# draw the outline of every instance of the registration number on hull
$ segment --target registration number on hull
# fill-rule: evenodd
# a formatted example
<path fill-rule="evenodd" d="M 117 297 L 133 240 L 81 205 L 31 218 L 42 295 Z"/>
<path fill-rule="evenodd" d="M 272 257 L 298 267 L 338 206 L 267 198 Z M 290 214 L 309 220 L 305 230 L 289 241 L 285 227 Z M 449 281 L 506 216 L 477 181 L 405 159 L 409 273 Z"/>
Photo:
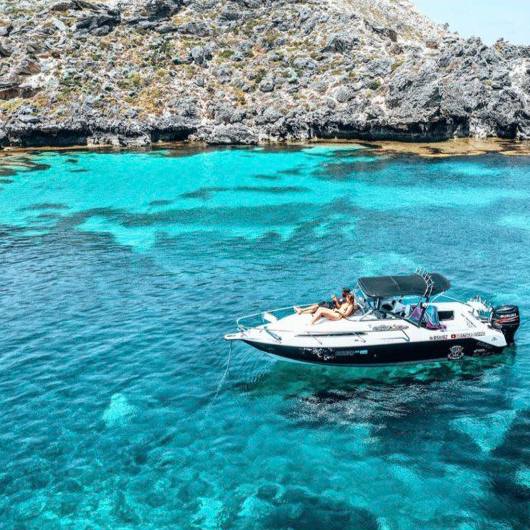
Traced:
<path fill-rule="evenodd" d="M 486 335 L 486 333 L 482 331 L 482 332 L 463 333 L 451 334 L 435 335 L 431 335 L 429 338 L 430 341 L 442 341 L 446 340 L 465 339 L 478 337 L 482 337 Z"/>

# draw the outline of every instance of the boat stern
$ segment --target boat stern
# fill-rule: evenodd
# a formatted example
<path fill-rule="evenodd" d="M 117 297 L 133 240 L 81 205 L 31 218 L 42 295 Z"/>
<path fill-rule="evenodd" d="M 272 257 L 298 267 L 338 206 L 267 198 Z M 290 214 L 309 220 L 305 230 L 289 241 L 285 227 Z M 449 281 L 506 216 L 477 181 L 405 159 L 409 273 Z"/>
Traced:
<path fill-rule="evenodd" d="M 520 312 L 518 306 L 512 305 L 506 305 L 493 308 L 490 319 L 490 323 L 493 328 L 502 332 L 509 347 L 515 343 L 515 335 L 520 325 Z"/>

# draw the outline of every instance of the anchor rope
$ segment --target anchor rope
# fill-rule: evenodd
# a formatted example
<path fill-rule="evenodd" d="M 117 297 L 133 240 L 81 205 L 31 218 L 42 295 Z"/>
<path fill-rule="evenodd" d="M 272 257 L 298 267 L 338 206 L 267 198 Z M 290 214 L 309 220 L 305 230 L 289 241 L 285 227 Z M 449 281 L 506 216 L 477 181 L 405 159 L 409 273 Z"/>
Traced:
<path fill-rule="evenodd" d="M 220 391 L 226 377 L 228 373 L 230 365 L 232 353 L 232 341 L 230 341 L 229 344 L 229 349 L 226 367 L 224 372 L 219 382 L 213 401 L 215 401 Z"/>
<path fill-rule="evenodd" d="M 232 343 L 230 340 L 229 345 L 229 349 L 226 366 L 224 371 L 218 383 L 215 393 L 213 397 L 208 404 L 205 412 L 207 417 L 213 404 L 216 400 L 222 387 L 229 370 L 231 360 L 232 352 Z"/>

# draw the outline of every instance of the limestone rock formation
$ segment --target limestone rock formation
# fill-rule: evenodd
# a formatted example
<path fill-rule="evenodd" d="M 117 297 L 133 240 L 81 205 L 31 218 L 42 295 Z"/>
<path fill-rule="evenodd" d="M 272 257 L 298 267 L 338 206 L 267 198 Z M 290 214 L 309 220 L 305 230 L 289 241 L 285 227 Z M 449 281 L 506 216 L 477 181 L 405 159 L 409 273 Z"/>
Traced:
<path fill-rule="evenodd" d="M 87 144 L 137 146 L 163 140 L 198 140 L 214 143 L 251 143 L 305 140 L 319 138 L 434 140 L 468 136 L 530 139 L 530 47 L 515 46 L 501 40 L 489 48 L 478 39 L 464 39 L 418 14 L 410 0 L 99 0 L 6 0 L 0 3 L 0 144 L 26 146 Z"/>

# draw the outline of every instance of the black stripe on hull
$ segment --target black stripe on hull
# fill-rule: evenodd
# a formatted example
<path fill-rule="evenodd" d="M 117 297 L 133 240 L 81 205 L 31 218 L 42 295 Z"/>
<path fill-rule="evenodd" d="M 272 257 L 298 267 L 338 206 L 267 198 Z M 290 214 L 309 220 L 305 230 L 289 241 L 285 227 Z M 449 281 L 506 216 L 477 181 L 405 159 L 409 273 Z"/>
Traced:
<path fill-rule="evenodd" d="M 388 365 L 404 363 L 416 363 L 443 360 L 457 360 L 466 357 L 483 357 L 501 353 L 505 347 L 497 347 L 476 340 L 468 337 L 469 339 L 420 342 L 413 342 L 401 344 L 373 345 L 364 347 L 338 348 L 304 348 L 288 346 L 277 344 L 266 344 L 249 341 L 244 342 L 260 350 L 287 360 L 305 363 L 341 366 L 361 366 Z"/>

